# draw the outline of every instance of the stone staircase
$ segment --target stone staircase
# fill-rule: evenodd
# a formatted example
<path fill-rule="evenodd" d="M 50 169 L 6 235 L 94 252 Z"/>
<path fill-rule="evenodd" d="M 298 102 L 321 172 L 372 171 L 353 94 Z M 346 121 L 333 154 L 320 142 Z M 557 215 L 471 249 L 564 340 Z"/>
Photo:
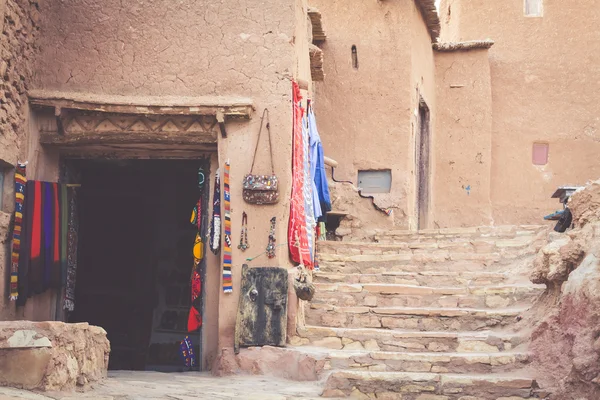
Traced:
<path fill-rule="evenodd" d="M 546 287 L 531 284 L 525 276 L 527 263 L 545 242 L 547 236 L 545 228 L 537 226 L 511 226 L 428 230 L 415 233 L 400 231 L 383 232 L 374 236 L 371 242 L 319 242 L 320 271 L 313 273 L 317 291 L 315 297 L 305 308 L 305 326 L 298 330 L 299 336 L 292 339 L 297 349 L 325 360 L 326 380 L 323 397 L 350 397 L 362 399 L 443 400 L 516 400 L 533 398 L 536 384 L 528 367 L 527 335 L 510 329 L 532 305 Z"/>

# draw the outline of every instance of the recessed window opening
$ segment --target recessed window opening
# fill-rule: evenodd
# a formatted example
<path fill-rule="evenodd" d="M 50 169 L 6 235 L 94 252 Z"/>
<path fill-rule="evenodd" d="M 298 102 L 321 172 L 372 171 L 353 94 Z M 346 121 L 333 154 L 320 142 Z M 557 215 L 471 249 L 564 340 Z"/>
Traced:
<path fill-rule="evenodd" d="M 533 143 L 532 152 L 532 163 L 535 165 L 545 165 L 548 163 L 549 153 L 549 143 Z"/>
<path fill-rule="evenodd" d="M 542 17 L 543 15 L 543 0 L 524 0 L 524 10 L 525 16 L 534 17 Z"/>
<path fill-rule="evenodd" d="M 352 45 L 351 50 L 352 61 L 352 65 L 354 69 L 358 69 L 359 66 L 357 53 L 357 49 L 356 45 Z"/>
<path fill-rule="evenodd" d="M 381 193 L 390 193 L 391 189 L 391 184 L 392 178 L 390 169 L 386 169 L 382 170 L 358 170 L 358 185 L 362 192 L 366 194 Z"/>

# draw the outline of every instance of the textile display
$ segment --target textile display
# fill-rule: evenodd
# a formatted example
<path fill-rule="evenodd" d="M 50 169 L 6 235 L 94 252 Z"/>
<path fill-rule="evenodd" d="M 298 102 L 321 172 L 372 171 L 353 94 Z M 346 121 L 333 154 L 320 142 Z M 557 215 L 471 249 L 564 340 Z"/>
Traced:
<path fill-rule="evenodd" d="M 210 248 L 213 253 L 217 255 L 220 251 L 221 241 L 221 216 L 220 201 L 221 203 L 220 194 L 220 169 L 217 169 L 215 176 L 215 183 L 213 195 L 213 211 L 211 223 L 209 228 L 210 244 Z"/>
<path fill-rule="evenodd" d="M 190 221 L 196 228 L 196 234 L 192 249 L 193 259 L 193 265 L 190 280 L 190 284 L 191 304 L 188 316 L 188 321 L 187 328 L 188 332 L 193 332 L 197 330 L 202 326 L 201 303 L 201 289 L 202 285 L 200 272 L 201 262 L 204 257 L 204 244 L 201 237 L 202 229 L 202 212 L 203 194 L 205 179 L 203 169 L 198 169 L 198 187 L 200 194 L 197 203 L 192 212 L 192 216 Z"/>
<path fill-rule="evenodd" d="M 12 238 L 11 259 L 10 292 L 10 301 L 17 301 L 19 294 L 18 286 L 20 253 L 21 246 L 25 193 L 27 179 L 26 178 L 26 163 L 18 163 L 15 172 L 15 200 L 14 225 Z"/>
<path fill-rule="evenodd" d="M 184 340 L 180 341 L 180 355 L 186 367 L 191 368 L 196 365 L 196 359 L 195 354 L 191 340 L 189 336 L 185 336 Z"/>
<path fill-rule="evenodd" d="M 303 159 L 304 184 L 303 189 L 306 222 L 306 228 L 309 252 L 312 265 L 314 258 L 314 244 L 316 223 L 315 216 L 315 210 L 313 202 L 313 185 L 311 175 L 311 164 L 312 160 L 309 159 L 309 139 L 308 120 L 305 116 L 302 121 Z"/>
<path fill-rule="evenodd" d="M 77 264 L 78 234 L 79 222 L 77 206 L 77 188 L 72 187 L 67 190 L 68 196 L 68 215 L 67 250 L 67 260 L 66 285 L 64 303 L 64 309 L 72 312 L 75 308 L 75 291 Z"/>
<path fill-rule="evenodd" d="M 230 163 L 227 161 L 224 168 L 224 222 L 223 267 L 223 293 L 233 293 L 232 278 L 232 260 L 231 237 L 230 201 Z"/>
<path fill-rule="evenodd" d="M 327 178 L 325 170 L 324 157 L 324 153 L 321 139 L 317 129 L 316 120 L 312 106 L 310 106 L 308 112 L 310 147 L 311 173 L 313 184 L 313 195 L 315 210 L 315 218 L 323 217 L 326 211 L 331 211 L 331 204 L 329 188 L 327 182 Z"/>
<path fill-rule="evenodd" d="M 304 199 L 304 158 L 303 145 L 302 118 L 303 110 L 300 104 L 301 97 L 299 87 L 297 83 L 293 81 L 293 103 L 292 158 L 292 189 L 290 203 L 290 213 L 288 229 L 288 243 L 290 255 L 292 260 L 310 269 L 312 269 L 306 226 L 306 219 Z"/>

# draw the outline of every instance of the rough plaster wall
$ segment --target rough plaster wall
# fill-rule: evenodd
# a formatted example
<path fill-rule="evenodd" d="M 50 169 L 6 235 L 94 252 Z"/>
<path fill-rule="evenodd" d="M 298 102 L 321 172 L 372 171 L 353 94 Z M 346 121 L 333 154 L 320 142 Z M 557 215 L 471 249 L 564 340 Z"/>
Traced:
<path fill-rule="evenodd" d="M 450 227 L 486 225 L 491 224 L 490 187 L 491 157 L 492 104 L 489 60 L 487 50 L 474 50 L 466 52 L 436 53 L 437 113 L 435 151 L 436 156 L 435 181 L 436 195 L 434 205 L 436 227 Z"/>
<path fill-rule="evenodd" d="M 411 175 L 405 162 L 409 156 L 411 99 L 410 76 L 411 49 L 409 43 L 413 2 L 388 2 L 333 0 L 316 0 L 310 2 L 321 11 L 328 39 L 323 43 L 325 80 L 315 84 L 316 96 L 315 111 L 326 156 L 331 157 L 340 163 L 336 171 L 336 179 L 350 180 L 356 184 L 358 169 L 392 169 L 392 189 L 390 194 L 375 195 L 379 206 L 395 208 L 392 219 L 374 210 L 368 199 L 358 199 L 358 195 L 350 190 L 341 192 L 339 202 L 360 202 L 349 211 L 359 219 L 363 229 L 391 226 L 408 227 L 407 208 L 408 187 Z M 352 65 L 351 46 L 356 44 L 359 67 L 356 71 Z"/>
<path fill-rule="evenodd" d="M 558 0 L 544 0 L 544 16 L 540 18 L 524 17 L 522 0 L 491 1 L 487 0 L 453 0 L 462 4 L 461 19 L 451 22 L 458 25 L 460 40 L 491 38 L 497 43 L 490 49 L 493 107 L 492 195 L 494 220 L 497 224 L 514 223 L 540 223 L 542 216 L 558 208 L 557 200 L 549 198 L 557 186 L 567 184 L 581 184 L 600 175 L 600 164 L 596 161 L 600 149 L 600 103 L 597 98 L 600 91 L 600 47 L 597 24 L 600 19 L 600 9 L 597 1 L 591 0 L 565 3 Z M 549 164 L 543 167 L 532 165 L 532 144 L 535 140 L 550 143 Z"/>
<path fill-rule="evenodd" d="M 2 33 L 0 40 L 0 160 L 14 166 L 18 160 L 24 160 L 25 154 L 28 113 L 26 93 L 33 75 L 32 64 L 38 49 L 35 42 L 38 32 L 39 13 L 37 1 L 29 0 L 1 0 L 0 5 L 0 26 Z M 11 318 L 14 314 L 14 310 L 7 301 L 8 291 L 9 256 L 10 252 L 9 222 L 14 208 L 14 175 L 12 169 L 8 169 L 0 166 L 6 174 L 5 179 L 3 208 L 0 212 L 0 320 Z"/>
<path fill-rule="evenodd" d="M 431 215 L 433 211 L 433 200 L 438 190 L 435 184 L 435 152 L 433 151 L 438 135 L 435 124 L 437 112 L 437 105 L 435 79 L 435 67 L 434 56 L 431 44 L 431 37 L 421 13 L 414 2 L 409 2 L 412 6 L 412 26 L 410 43 L 412 48 L 411 55 L 411 115 L 411 139 L 409 147 L 412 151 L 408 153 L 406 169 L 410 172 L 408 185 L 409 189 L 408 202 L 409 228 L 417 229 L 417 207 L 416 203 L 417 195 L 417 168 L 415 156 L 416 152 L 416 137 L 419 133 L 418 113 L 420 97 L 424 100 L 430 110 L 430 169 L 430 185 L 429 226 L 421 226 L 421 228 L 432 227 L 434 222 Z"/>
<path fill-rule="evenodd" d="M 232 229 L 234 242 L 239 239 L 242 210 L 248 213 L 249 240 L 251 248 L 245 253 L 233 248 L 234 294 L 223 294 L 219 282 L 206 282 L 219 288 L 219 297 L 208 300 L 219 309 L 218 347 L 233 347 L 233 331 L 238 303 L 241 266 L 246 258 L 260 254 L 267 245 L 270 217 L 277 217 L 277 242 L 283 244 L 286 238 L 291 173 L 289 169 L 291 153 L 291 79 L 295 70 L 294 45 L 295 21 L 293 0 L 266 2 L 258 0 L 224 0 L 216 2 L 205 0 L 142 0 L 128 1 L 110 0 L 101 2 L 67 0 L 44 5 L 43 51 L 38 64 L 37 88 L 105 94 L 202 96 L 208 95 L 252 97 L 257 110 L 250 121 L 232 121 L 227 124 L 228 138 L 219 138 L 218 162 L 221 167 L 226 160 L 231 160 L 231 183 Z M 281 202 L 276 206 L 252 206 L 242 202 L 241 180 L 249 171 L 263 107 L 270 108 L 275 170 L 279 177 Z M 277 258 L 270 260 L 263 256 L 252 262 L 251 266 L 289 266 L 287 247 L 278 247 Z M 255 173 L 269 172 L 266 140 L 260 146 Z"/>

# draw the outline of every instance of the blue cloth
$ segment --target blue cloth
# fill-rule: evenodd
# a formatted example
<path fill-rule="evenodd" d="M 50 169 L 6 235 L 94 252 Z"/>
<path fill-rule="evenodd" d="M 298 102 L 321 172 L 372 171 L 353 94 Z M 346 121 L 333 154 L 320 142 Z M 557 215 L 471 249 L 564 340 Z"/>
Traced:
<path fill-rule="evenodd" d="M 313 190 L 315 213 L 316 218 L 320 217 L 327 211 L 331 211 L 331 203 L 324 163 L 324 154 L 321 139 L 317 127 L 313 109 L 310 106 L 308 114 L 309 128 L 310 146 L 311 168 L 311 174 L 313 185 Z"/>

